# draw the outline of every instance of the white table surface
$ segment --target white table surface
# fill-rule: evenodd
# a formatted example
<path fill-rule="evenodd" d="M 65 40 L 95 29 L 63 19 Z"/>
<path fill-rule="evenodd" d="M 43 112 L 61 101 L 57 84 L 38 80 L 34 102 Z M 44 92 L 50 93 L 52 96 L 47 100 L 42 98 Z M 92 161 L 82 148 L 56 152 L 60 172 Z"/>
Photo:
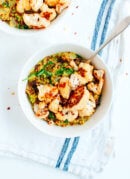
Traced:
<path fill-rule="evenodd" d="M 130 106 L 129 102 L 130 98 L 130 54 L 130 28 L 125 31 L 125 36 L 127 36 L 127 39 L 125 43 L 125 57 L 124 55 L 125 63 L 125 69 L 119 81 L 118 97 L 117 104 L 117 110 L 115 119 L 114 124 L 114 129 L 113 129 L 115 137 L 115 154 L 114 158 L 112 158 L 106 166 L 103 172 L 96 176 L 96 179 L 112 179 L 116 178 L 120 179 L 124 178 L 125 179 L 130 179 L 130 125 Z M 39 179 L 47 178 L 48 179 L 54 179 L 52 178 L 61 179 L 59 178 L 66 179 L 64 178 L 70 179 L 74 179 L 79 178 L 79 177 L 54 169 L 48 167 L 31 161 L 19 158 L 15 158 L 2 157 L 1 155 L 0 160 L 0 179 L 17 179 L 17 178 L 21 179 L 25 178 L 34 179 L 38 178 Z"/>

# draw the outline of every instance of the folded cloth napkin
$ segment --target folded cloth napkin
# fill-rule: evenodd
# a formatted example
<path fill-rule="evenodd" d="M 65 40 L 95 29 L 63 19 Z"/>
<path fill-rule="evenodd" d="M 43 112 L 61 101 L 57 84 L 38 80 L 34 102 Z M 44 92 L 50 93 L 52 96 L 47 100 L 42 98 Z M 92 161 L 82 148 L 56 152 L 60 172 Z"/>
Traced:
<path fill-rule="evenodd" d="M 58 168 L 62 170 L 70 172 L 81 177 L 87 178 L 91 177 L 102 169 L 110 157 L 113 151 L 113 141 L 110 135 L 111 127 L 111 122 L 113 119 L 114 114 L 113 107 L 100 125 L 90 131 L 79 137 L 71 138 L 60 138 L 49 136 L 35 129 L 26 119 L 21 110 L 17 97 L 17 83 L 20 72 L 24 64 L 30 55 L 39 48 L 43 48 L 51 43 L 61 42 L 72 42 L 84 45 L 85 46 L 94 50 L 101 44 L 103 43 L 113 27 L 119 20 L 119 12 L 121 15 L 121 8 L 123 5 L 123 0 L 81 0 L 82 1 L 72 0 L 70 8 L 59 24 L 53 29 L 50 28 L 45 35 L 43 31 L 43 36 L 38 35 L 25 37 L 21 37 L 9 35 L 0 32 L 0 50 L 1 48 L 0 59 L 1 63 L 0 68 L 1 94 L 0 92 L 0 155 L 18 156 L 33 160 L 47 165 L 51 167 Z M 120 49 L 120 42 L 122 42 L 123 36 L 117 38 L 103 50 L 100 54 L 104 60 L 109 66 L 113 75 L 114 85 L 122 67 Z"/>

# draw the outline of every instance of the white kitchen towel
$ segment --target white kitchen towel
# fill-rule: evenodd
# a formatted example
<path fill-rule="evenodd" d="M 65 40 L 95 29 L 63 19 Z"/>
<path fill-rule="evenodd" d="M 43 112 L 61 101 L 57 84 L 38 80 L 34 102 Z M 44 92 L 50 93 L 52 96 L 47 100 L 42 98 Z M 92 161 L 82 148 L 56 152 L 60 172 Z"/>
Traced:
<path fill-rule="evenodd" d="M 21 37 L 10 35 L 0 32 L 0 81 L 1 85 L 0 92 L 0 154 L 2 155 L 23 157 L 29 159 L 45 164 L 51 167 L 57 168 L 87 178 L 91 177 L 102 169 L 107 162 L 111 155 L 113 150 L 113 141 L 110 135 L 111 131 L 111 121 L 113 120 L 114 114 L 113 106 L 109 113 L 100 125 L 80 137 L 70 138 L 60 138 L 49 136 L 35 129 L 28 121 L 22 112 L 18 102 L 17 91 L 17 83 L 20 72 L 24 64 L 30 55 L 34 53 L 37 50 L 43 48 L 51 43 L 66 42 L 72 42 L 84 45 L 85 46 L 94 50 L 101 44 L 102 44 L 116 23 L 122 18 L 121 13 L 121 9 L 124 4 L 124 0 L 72 0 L 72 4 L 67 13 L 55 29 L 51 30 L 51 28 L 42 36 L 41 34 L 27 37 Z M 123 65 L 121 58 L 120 43 L 123 43 L 123 35 L 117 38 L 103 50 L 100 54 L 104 60 L 110 67 L 114 82 L 114 85 Z"/>

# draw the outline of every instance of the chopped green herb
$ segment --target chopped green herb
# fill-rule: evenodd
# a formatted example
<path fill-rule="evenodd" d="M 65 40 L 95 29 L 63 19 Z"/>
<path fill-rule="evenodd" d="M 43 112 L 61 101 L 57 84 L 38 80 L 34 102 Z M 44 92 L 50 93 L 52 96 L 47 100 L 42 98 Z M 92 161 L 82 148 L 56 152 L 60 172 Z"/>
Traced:
<path fill-rule="evenodd" d="M 8 7 L 9 8 L 10 7 L 9 2 L 5 1 L 7 2 L 3 2 L 2 5 L 2 6 L 7 8 Z"/>
<path fill-rule="evenodd" d="M 23 81 L 29 80 L 31 78 L 36 76 L 36 72 L 29 75 L 29 76 L 22 80 Z"/>
<path fill-rule="evenodd" d="M 26 24 L 20 25 L 22 24 L 18 24 L 17 28 L 22 29 L 29 29 L 29 28 Z M 17 19 L 18 21 L 18 17 L 16 17 Z"/>
<path fill-rule="evenodd" d="M 70 68 L 65 68 L 64 71 L 67 75 L 70 75 L 74 73 L 74 69 Z"/>
<path fill-rule="evenodd" d="M 81 58 L 82 60 L 82 57 L 78 54 L 76 54 L 77 58 Z"/>
<path fill-rule="evenodd" d="M 37 76 L 46 75 L 44 76 L 48 77 L 52 76 L 52 73 L 48 71 L 47 71 L 44 69 L 40 70 L 36 75 Z"/>
<path fill-rule="evenodd" d="M 59 76 L 63 75 L 64 69 L 64 67 L 62 67 L 56 71 L 56 75 Z"/>
<path fill-rule="evenodd" d="M 59 76 L 63 75 L 64 74 L 70 75 L 74 73 L 74 70 L 72 68 L 68 68 L 62 67 L 60 69 L 56 71 L 56 75 Z"/>
<path fill-rule="evenodd" d="M 50 65 L 55 64 L 51 61 L 48 61 L 43 67 L 43 69 L 38 72 L 37 72 L 36 76 L 46 75 L 44 76 L 48 77 L 51 77 L 52 75 L 52 73 L 46 70 L 46 67 Z"/>
<path fill-rule="evenodd" d="M 55 64 L 51 61 L 49 61 L 44 65 L 43 69 L 45 69 L 47 66 Z"/>
<path fill-rule="evenodd" d="M 51 119 L 55 120 L 56 118 L 53 112 L 49 111 L 49 113 L 48 118 Z"/>
<path fill-rule="evenodd" d="M 36 94 L 30 94 L 32 95 L 28 95 L 30 102 L 33 104 L 36 102 L 37 96 Z"/>
<path fill-rule="evenodd" d="M 70 123 L 69 122 L 67 118 L 64 122 L 66 124 Z"/>

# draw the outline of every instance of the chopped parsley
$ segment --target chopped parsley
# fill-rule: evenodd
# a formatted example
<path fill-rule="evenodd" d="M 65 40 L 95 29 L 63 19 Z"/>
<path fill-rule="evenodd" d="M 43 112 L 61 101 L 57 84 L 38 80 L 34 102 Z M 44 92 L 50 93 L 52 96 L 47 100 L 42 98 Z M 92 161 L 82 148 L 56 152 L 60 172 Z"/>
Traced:
<path fill-rule="evenodd" d="M 64 122 L 66 124 L 70 123 L 69 122 L 67 118 Z"/>
<path fill-rule="evenodd" d="M 29 29 L 29 28 L 26 24 L 20 25 L 22 24 L 18 24 L 17 28 L 22 29 Z"/>
<path fill-rule="evenodd" d="M 61 67 L 61 68 L 56 71 L 56 75 L 59 76 L 66 75 L 70 75 L 74 73 L 74 69 L 70 68 Z"/>
<path fill-rule="evenodd" d="M 36 73 L 36 76 L 41 76 L 42 75 L 46 77 L 48 77 L 52 76 L 52 73 L 48 71 L 47 71 L 44 69 L 43 69 Z"/>
<path fill-rule="evenodd" d="M 56 118 L 53 112 L 49 111 L 49 113 L 48 118 L 53 120 L 57 119 Z"/>
<path fill-rule="evenodd" d="M 9 8 L 10 6 L 9 2 L 6 1 L 2 3 L 2 6 L 6 8 Z"/>

